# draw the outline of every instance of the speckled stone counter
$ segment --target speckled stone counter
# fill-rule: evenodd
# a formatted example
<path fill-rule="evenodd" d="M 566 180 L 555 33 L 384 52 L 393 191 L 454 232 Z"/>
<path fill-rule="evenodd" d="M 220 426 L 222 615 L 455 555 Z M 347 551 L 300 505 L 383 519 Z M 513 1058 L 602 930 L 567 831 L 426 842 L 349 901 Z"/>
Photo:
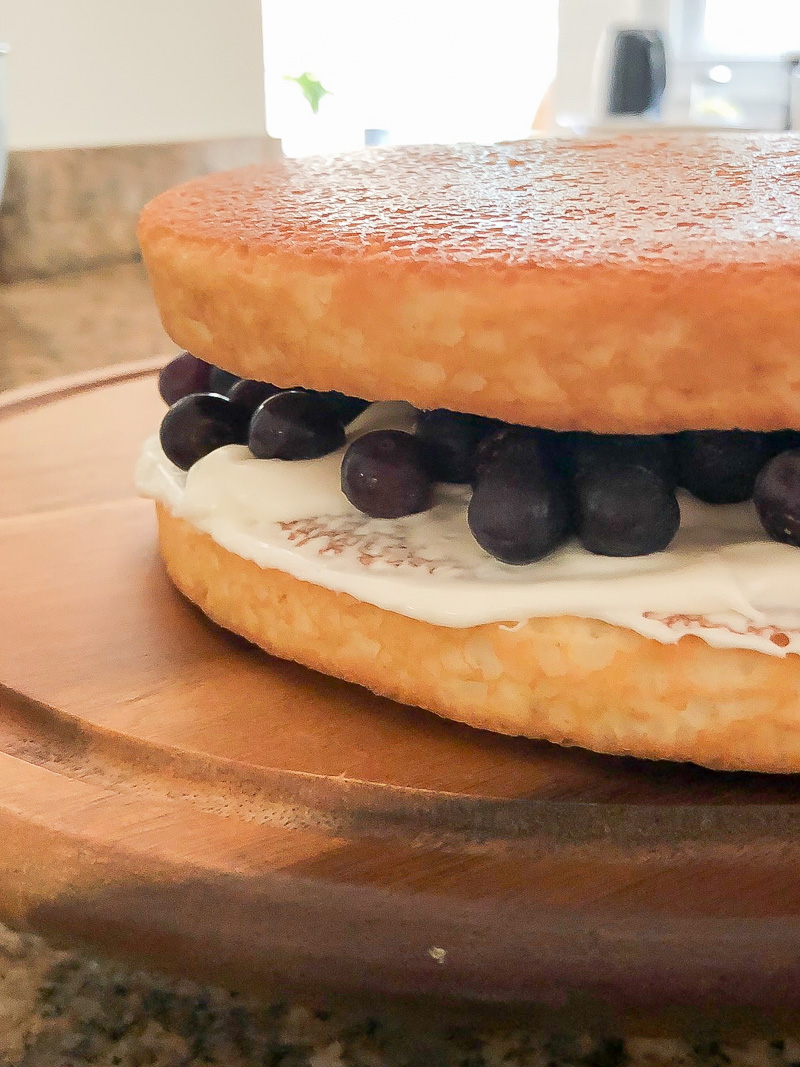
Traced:
<path fill-rule="evenodd" d="M 0 285 L 0 390 L 73 372 L 170 353 L 176 348 L 163 331 L 149 290 L 146 273 L 141 263 L 132 262 L 81 273 L 67 274 L 52 278 Z"/>
<path fill-rule="evenodd" d="M 0 1067 L 80 1067 L 85 1064 L 126 1067 L 215 1064 L 230 1067 L 249 1065 L 395 1067 L 548 1067 L 684 1067 L 776 1067 L 800 1065 L 800 1040 L 778 1033 L 736 1042 L 714 1031 L 713 1020 L 679 1036 L 663 1026 L 659 1037 L 644 1037 L 608 1028 L 595 1033 L 540 1018 L 526 1026 L 497 1017 L 444 1016 L 436 1008 L 412 1010 L 377 1002 L 353 1008 L 275 997 L 262 999 L 156 976 L 81 954 L 57 951 L 35 936 L 16 934 L 0 926 Z M 0 286 L 0 389 L 80 370 L 168 353 L 175 348 L 161 330 L 142 266 L 134 263 L 51 279 Z"/>
<path fill-rule="evenodd" d="M 170 980 L 83 955 L 55 952 L 36 937 L 17 935 L 0 927 L 0 1063 L 5 1067 L 80 1067 L 85 1064 L 167 1067 L 277 1065 L 284 1067 L 531 1067 L 786 1067 L 800 1062 L 800 1040 L 780 1037 L 727 1042 L 708 1031 L 693 1037 L 648 1037 L 589 1033 L 503 1022 L 438 1022 L 434 1015 L 395 1010 L 384 1004 L 349 1009 L 277 999 L 262 1000 L 183 980 Z"/>

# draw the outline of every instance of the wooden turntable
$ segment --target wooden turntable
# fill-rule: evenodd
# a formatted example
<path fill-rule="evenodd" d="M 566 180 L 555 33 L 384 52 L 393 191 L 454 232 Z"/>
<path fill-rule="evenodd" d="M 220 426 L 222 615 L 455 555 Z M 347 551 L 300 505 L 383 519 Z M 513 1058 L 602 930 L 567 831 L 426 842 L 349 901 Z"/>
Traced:
<path fill-rule="evenodd" d="M 153 505 L 134 496 L 130 473 L 142 438 L 156 427 L 162 411 L 151 364 L 5 395 L 0 408 L 0 915 L 13 923 L 151 963 L 230 982 L 559 1005 L 578 997 L 642 1007 L 674 1002 L 695 1005 L 800 1006 L 800 780 L 613 759 L 471 730 L 265 655 L 211 624 L 170 586 L 156 553 Z"/>

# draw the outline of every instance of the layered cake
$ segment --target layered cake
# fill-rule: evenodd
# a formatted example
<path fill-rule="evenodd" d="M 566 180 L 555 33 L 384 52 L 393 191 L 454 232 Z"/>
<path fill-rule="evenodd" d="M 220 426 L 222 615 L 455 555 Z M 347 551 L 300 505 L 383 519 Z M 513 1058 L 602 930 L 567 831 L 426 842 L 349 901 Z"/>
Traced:
<path fill-rule="evenodd" d="M 141 215 L 140 242 L 165 327 L 185 352 L 162 371 L 161 392 L 169 407 L 137 463 L 137 484 L 156 503 L 161 551 L 174 584 L 210 617 L 270 652 L 473 726 L 615 753 L 769 771 L 800 771 L 800 398 L 800 139 L 789 135 L 639 136 L 600 141 L 538 140 L 489 146 L 406 147 L 254 167 L 188 182 L 155 198 Z"/>

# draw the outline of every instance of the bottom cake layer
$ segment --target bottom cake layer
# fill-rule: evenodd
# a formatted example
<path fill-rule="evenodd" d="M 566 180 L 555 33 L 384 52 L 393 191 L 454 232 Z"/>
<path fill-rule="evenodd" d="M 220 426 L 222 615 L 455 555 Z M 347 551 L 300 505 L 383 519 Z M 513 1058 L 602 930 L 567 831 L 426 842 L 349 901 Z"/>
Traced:
<path fill-rule="evenodd" d="M 169 574 L 178 588 L 213 620 L 269 652 L 366 687 L 379 694 L 479 728 L 588 748 L 599 752 L 695 762 L 719 769 L 800 772 L 800 657 L 777 658 L 746 649 L 718 649 L 689 634 L 675 644 L 665 644 L 608 623 L 567 616 L 533 619 L 513 627 L 495 623 L 463 628 L 444 627 L 400 615 L 238 557 L 160 503 L 157 507 L 161 549 Z"/>

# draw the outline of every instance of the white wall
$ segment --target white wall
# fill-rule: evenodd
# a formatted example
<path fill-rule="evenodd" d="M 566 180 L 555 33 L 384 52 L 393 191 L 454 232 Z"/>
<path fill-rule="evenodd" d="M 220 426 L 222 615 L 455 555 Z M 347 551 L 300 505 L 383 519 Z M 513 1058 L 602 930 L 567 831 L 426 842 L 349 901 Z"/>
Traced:
<path fill-rule="evenodd" d="M 19 149 L 169 142 L 263 134 L 265 129 L 261 0 L 0 0 L 0 39 L 11 44 L 6 81 L 9 146 Z"/>

